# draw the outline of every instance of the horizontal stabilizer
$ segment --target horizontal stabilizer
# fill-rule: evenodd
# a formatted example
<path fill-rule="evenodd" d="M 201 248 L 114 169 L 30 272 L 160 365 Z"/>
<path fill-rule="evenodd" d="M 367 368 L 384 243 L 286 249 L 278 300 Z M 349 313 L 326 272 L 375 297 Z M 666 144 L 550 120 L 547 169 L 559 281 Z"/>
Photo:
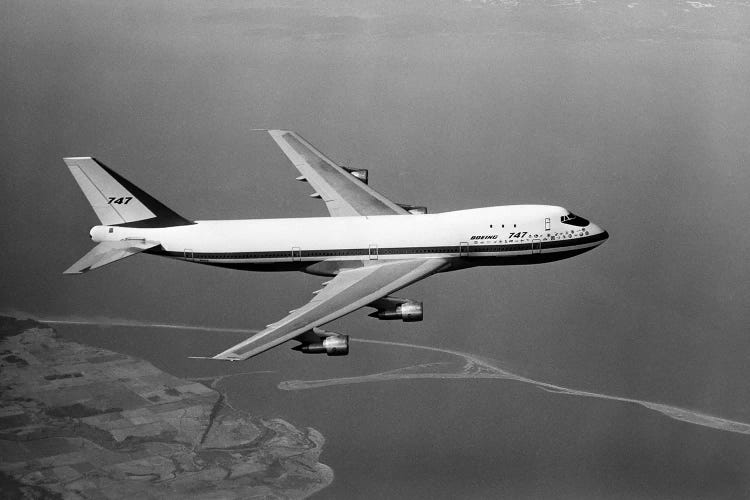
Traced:
<path fill-rule="evenodd" d="M 161 243 L 155 242 L 148 242 L 141 240 L 124 240 L 122 241 L 108 241 L 100 243 L 69 268 L 62 274 L 81 274 L 136 254 L 157 246 Z"/>

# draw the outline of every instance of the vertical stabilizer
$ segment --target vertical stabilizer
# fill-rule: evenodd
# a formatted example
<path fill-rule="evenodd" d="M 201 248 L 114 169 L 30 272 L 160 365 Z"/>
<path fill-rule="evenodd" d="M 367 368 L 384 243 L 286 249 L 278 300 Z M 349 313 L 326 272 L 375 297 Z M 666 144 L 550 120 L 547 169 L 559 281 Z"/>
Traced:
<path fill-rule="evenodd" d="M 103 225 L 117 225 L 129 227 L 166 227 L 193 224 L 193 222 L 179 215 L 145 192 L 127 180 L 92 157 L 71 157 L 63 159 Z"/>

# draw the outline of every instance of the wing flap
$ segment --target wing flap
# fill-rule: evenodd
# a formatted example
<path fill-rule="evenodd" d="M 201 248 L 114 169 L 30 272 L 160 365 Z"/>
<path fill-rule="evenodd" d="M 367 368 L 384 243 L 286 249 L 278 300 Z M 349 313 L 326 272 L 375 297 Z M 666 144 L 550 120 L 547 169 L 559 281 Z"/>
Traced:
<path fill-rule="evenodd" d="M 283 343 L 315 328 L 330 322 L 410 284 L 436 272 L 446 265 L 446 261 L 442 259 L 415 259 L 380 264 L 342 271 L 319 293 L 309 302 L 284 318 L 244 341 L 216 355 L 212 359 L 230 360 L 234 361 L 247 359 Z"/>

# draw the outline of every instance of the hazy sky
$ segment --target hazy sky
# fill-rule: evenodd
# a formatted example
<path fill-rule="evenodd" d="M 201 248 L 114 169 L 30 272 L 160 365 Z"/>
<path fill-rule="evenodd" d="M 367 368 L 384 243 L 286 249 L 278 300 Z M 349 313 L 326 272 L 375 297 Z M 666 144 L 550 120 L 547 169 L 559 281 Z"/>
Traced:
<path fill-rule="evenodd" d="M 251 127 L 293 128 L 333 158 L 370 171 L 371 185 L 395 201 L 427 205 L 432 212 L 511 203 L 545 203 L 565 206 L 605 227 L 612 237 L 603 247 L 572 260 L 532 267 L 475 269 L 433 277 L 401 293 L 425 302 L 425 322 L 413 325 L 374 322 L 358 312 L 336 323 L 344 333 L 367 338 L 397 338 L 492 355 L 538 377 L 640 397 L 652 397 L 749 421 L 750 268 L 747 264 L 750 137 L 750 9 L 739 2 L 600 2 L 555 8 L 556 2 L 404 2 L 324 1 L 302 2 L 45 2 L 9 0 L 0 5 L 0 105 L 4 164 L 0 205 L 4 227 L 0 308 L 48 316 L 102 316 L 254 328 L 270 323 L 309 298 L 320 278 L 288 273 L 268 275 L 221 270 L 141 255 L 82 277 L 60 274 L 91 247 L 87 230 L 98 221 L 60 158 L 92 154 L 188 218 L 247 218 L 326 215 L 323 204 L 306 196 L 310 189 L 292 180 L 297 175 L 270 139 Z"/>

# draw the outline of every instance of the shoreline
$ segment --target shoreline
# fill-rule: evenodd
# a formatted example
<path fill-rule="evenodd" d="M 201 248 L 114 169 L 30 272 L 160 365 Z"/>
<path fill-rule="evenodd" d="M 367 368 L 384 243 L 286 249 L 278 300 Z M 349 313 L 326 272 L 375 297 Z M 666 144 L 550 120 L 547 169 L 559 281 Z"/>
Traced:
<path fill-rule="evenodd" d="M 0 471 L 13 480 L 13 489 L 64 497 L 93 498 L 106 494 L 115 498 L 199 498 L 203 497 L 242 498 L 257 495 L 303 498 L 314 494 L 333 482 L 333 469 L 318 461 L 326 439 L 312 427 L 302 430 L 279 418 L 261 419 L 227 405 L 223 394 L 201 383 L 178 378 L 158 369 L 149 362 L 115 352 L 66 340 L 48 326 L 35 321 L 0 317 L 0 383 L 2 387 L 0 414 Z"/>

